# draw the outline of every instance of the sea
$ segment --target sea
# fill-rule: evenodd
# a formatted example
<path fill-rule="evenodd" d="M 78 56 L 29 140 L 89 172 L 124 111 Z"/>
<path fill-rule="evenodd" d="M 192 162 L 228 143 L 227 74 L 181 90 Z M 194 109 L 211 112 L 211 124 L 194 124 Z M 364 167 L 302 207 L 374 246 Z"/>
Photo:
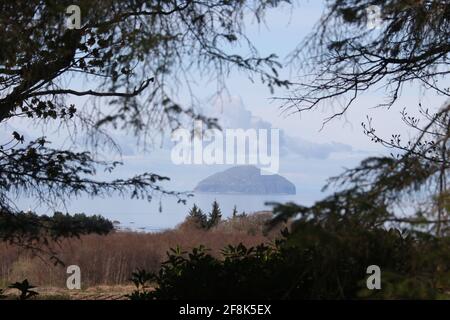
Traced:
<path fill-rule="evenodd" d="M 268 203 L 283 203 L 292 202 L 304 205 L 312 205 L 317 198 L 317 193 L 303 193 L 295 195 L 258 195 L 236 194 L 202 193 L 197 193 L 187 199 L 186 204 L 178 203 L 176 199 L 171 197 L 165 197 L 157 199 L 153 199 L 150 203 L 140 201 L 125 199 L 120 203 L 116 203 L 110 200 L 100 209 L 95 212 L 115 222 L 118 227 L 123 230 L 129 230 L 145 232 L 156 232 L 174 228 L 184 221 L 189 212 L 190 208 L 195 204 L 205 213 L 210 212 L 212 204 L 216 200 L 219 204 L 223 218 L 227 218 L 231 216 L 235 206 L 239 213 L 244 212 L 248 214 L 263 211 L 270 211 L 273 207 Z M 98 206 L 99 200 L 95 200 Z"/>

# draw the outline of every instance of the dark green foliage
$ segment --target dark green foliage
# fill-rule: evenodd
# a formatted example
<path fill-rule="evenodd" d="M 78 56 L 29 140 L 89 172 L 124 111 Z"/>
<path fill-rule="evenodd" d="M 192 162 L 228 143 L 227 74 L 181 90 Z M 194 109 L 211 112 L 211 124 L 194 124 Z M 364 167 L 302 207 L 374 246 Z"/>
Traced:
<path fill-rule="evenodd" d="M 82 235 L 93 233 L 103 235 L 113 231 L 114 227 L 112 222 L 100 216 L 87 216 L 84 214 L 76 214 L 72 215 L 55 212 L 53 216 L 41 215 L 30 212 L 11 213 L 5 212 L 0 212 L 0 241 L 4 241 L 16 245 L 22 246 L 37 253 L 47 254 L 55 264 L 65 264 L 58 257 L 54 247 L 48 245 L 52 242 L 57 242 L 63 238 L 69 238 L 74 237 L 78 238 Z"/>
<path fill-rule="evenodd" d="M 208 217 L 204 214 L 200 208 L 199 209 L 195 203 L 193 207 L 190 211 L 188 215 L 188 219 L 194 223 L 198 228 L 203 229 L 207 229 L 208 225 Z"/>
<path fill-rule="evenodd" d="M 331 231 L 338 231 L 345 226 L 355 227 L 362 226 L 369 228 L 380 227 L 393 216 L 383 198 L 382 199 L 354 188 L 335 193 L 309 207 L 290 203 L 285 204 L 271 203 L 268 204 L 274 205 L 273 212 L 275 215 L 269 226 L 274 226 L 281 222 L 285 222 L 292 218 L 298 218 L 293 223 L 294 225 L 305 222 L 311 223 L 315 225 L 320 225 Z"/>
<path fill-rule="evenodd" d="M 217 226 L 221 220 L 222 217 L 221 210 L 217 201 L 214 201 L 212 205 L 212 209 L 208 216 L 208 222 L 207 224 L 209 229 L 213 228 Z"/>
<path fill-rule="evenodd" d="M 189 253 L 173 250 L 169 255 L 158 274 L 147 274 L 146 278 L 156 282 L 157 288 L 153 291 L 138 290 L 131 297 L 135 299 L 309 299 L 402 298 L 439 298 L 445 296 L 445 291 L 450 288 L 449 256 L 443 248 L 450 243 L 448 240 L 422 239 L 407 236 L 396 230 L 346 230 L 338 234 L 326 231 L 323 227 L 311 225 L 301 226 L 295 234 L 273 246 L 263 245 L 249 249 L 241 245 L 236 247 L 228 246 L 223 251 L 221 259 L 213 258 L 202 246 Z M 366 268 L 371 264 L 379 265 L 382 271 L 382 290 L 366 290 Z M 433 254 L 437 260 L 431 261 L 422 256 L 427 249 L 433 249 Z"/>
<path fill-rule="evenodd" d="M 275 207 L 276 218 L 280 221 L 288 217 L 299 216 L 292 222 L 290 231 L 284 229 L 283 238 L 270 245 L 263 244 L 248 249 L 242 245 L 225 247 L 220 258 L 214 257 L 202 246 L 187 253 L 178 248 L 171 251 L 157 274 L 149 274 L 145 277 L 155 283 L 156 289 L 152 291 L 138 290 L 132 297 L 146 299 L 348 299 L 371 298 L 406 299 L 433 299 L 449 297 L 450 283 L 450 238 L 433 236 L 429 234 L 395 229 L 386 229 L 380 218 L 388 212 L 382 207 L 378 208 L 367 199 L 340 195 L 335 195 L 309 208 L 291 204 Z M 366 283 L 368 276 L 366 268 L 374 264 L 381 268 L 382 290 L 367 290 Z"/>
<path fill-rule="evenodd" d="M 222 217 L 221 210 L 217 201 L 214 201 L 212 205 L 212 210 L 208 215 L 204 214 L 200 208 L 195 204 L 189 212 L 187 220 L 193 223 L 197 227 L 201 229 L 208 230 L 217 226 L 220 222 Z"/>
<path fill-rule="evenodd" d="M 9 287 L 10 288 L 16 289 L 20 291 L 19 300 L 27 300 L 38 295 L 39 294 L 35 291 L 31 290 L 32 289 L 37 288 L 36 287 L 30 284 L 26 278 L 24 281 L 11 284 Z"/>
<path fill-rule="evenodd" d="M 23 212 L 16 214 L 0 214 L 0 240 L 7 241 L 19 235 L 30 240 L 37 239 L 42 236 L 46 237 L 50 240 L 56 241 L 61 238 L 76 237 L 86 234 L 92 233 L 104 235 L 110 232 L 114 229 L 112 222 L 100 216 L 87 216 L 84 214 L 76 214 L 72 215 L 55 212 L 53 216 L 43 215 L 39 216 L 35 213 L 29 212 Z"/>
<path fill-rule="evenodd" d="M 138 269 L 132 273 L 131 280 L 137 289 L 131 294 L 126 296 L 132 300 L 146 300 L 151 298 L 150 290 L 150 284 L 155 280 L 153 274 L 148 273 L 144 270 Z"/>

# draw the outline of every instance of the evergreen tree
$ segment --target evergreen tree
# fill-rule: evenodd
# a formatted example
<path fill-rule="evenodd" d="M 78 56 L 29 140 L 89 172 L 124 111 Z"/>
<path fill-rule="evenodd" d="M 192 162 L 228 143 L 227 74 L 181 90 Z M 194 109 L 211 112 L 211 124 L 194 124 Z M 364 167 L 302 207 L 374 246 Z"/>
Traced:
<path fill-rule="evenodd" d="M 291 90 L 295 93 L 286 97 L 284 109 L 302 112 L 332 105 L 337 101 L 344 107 L 328 117 L 325 121 L 342 117 L 358 100 L 362 95 L 374 90 L 382 83 L 386 90 L 382 102 L 373 106 L 391 107 L 403 97 L 402 89 L 405 84 L 425 90 L 429 94 L 443 95 L 450 99 L 448 81 L 450 74 L 450 48 L 449 44 L 450 16 L 450 0 L 416 1 L 330 0 L 317 27 L 291 55 L 302 71 L 297 76 L 308 80 L 294 85 Z M 419 115 L 415 116 L 409 111 L 415 103 L 410 103 L 400 114 L 410 138 L 406 138 L 397 133 L 384 137 L 377 134 L 370 117 L 362 125 L 365 133 L 375 142 L 390 149 L 391 157 L 371 157 L 363 160 L 358 167 L 346 171 L 341 175 L 329 181 L 340 188 L 339 193 L 325 201 L 341 202 L 344 210 L 348 210 L 348 204 L 368 205 L 367 209 L 381 208 L 379 218 L 388 219 L 390 223 L 399 223 L 403 229 L 407 222 L 413 227 L 435 232 L 439 236 L 450 233 L 448 183 L 450 156 L 448 149 L 450 137 L 450 105 L 448 101 L 442 106 L 423 106 L 419 98 L 417 102 Z M 388 215 L 385 208 L 397 207 L 399 203 L 413 204 L 416 218 L 399 216 L 397 210 L 390 210 Z M 368 30 L 367 23 L 371 18 L 365 10 L 375 3 L 379 12 L 378 29 Z M 427 200 L 415 203 L 416 196 Z M 416 133 L 411 136 L 409 129 Z M 371 211 L 369 219 L 374 218 Z"/>
<path fill-rule="evenodd" d="M 195 203 L 194 205 L 190 211 L 188 216 L 188 220 L 189 219 L 195 223 L 198 226 L 203 229 L 207 228 L 208 224 L 208 217 L 204 214 L 200 208 L 199 209 Z"/>
<path fill-rule="evenodd" d="M 210 229 L 218 225 L 221 220 L 222 216 L 221 211 L 219 205 L 216 200 L 215 200 L 212 205 L 212 209 L 210 213 L 209 214 L 208 225 L 208 229 Z"/>
<path fill-rule="evenodd" d="M 233 219 L 237 218 L 238 214 L 238 213 L 237 209 L 236 204 L 233 209 L 232 216 Z"/>

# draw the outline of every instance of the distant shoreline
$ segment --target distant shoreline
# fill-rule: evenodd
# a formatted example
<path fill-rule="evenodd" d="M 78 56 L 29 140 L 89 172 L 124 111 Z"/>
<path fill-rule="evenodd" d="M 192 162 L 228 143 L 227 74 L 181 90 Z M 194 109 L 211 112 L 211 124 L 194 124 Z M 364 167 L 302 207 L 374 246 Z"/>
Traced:
<path fill-rule="evenodd" d="M 297 193 L 251 193 L 231 192 L 220 192 L 208 191 L 210 192 L 202 191 L 198 191 L 194 190 L 193 193 L 204 194 L 231 195 L 253 195 L 258 196 L 269 195 L 282 195 L 280 196 L 287 195 L 297 195 Z"/>

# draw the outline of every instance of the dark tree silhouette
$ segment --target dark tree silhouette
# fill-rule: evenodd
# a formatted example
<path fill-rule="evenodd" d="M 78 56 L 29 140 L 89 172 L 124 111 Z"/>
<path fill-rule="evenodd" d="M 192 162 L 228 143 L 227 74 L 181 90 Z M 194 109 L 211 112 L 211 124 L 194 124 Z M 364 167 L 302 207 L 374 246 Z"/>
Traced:
<path fill-rule="evenodd" d="M 450 96 L 449 88 L 439 81 L 450 73 L 449 62 L 450 45 L 448 40 L 450 36 L 450 2 L 446 0 L 414 1 L 394 0 L 383 1 L 373 0 L 356 0 L 344 1 L 328 0 L 325 12 L 314 31 L 292 54 L 291 61 L 297 62 L 301 72 L 301 78 L 308 81 L 294 84 L 291 97 L 284 98 L 286 110 L 294 112 L 312 109 L 322 104 L 327 105 L 338 99 L 343 103 L 343 108 L 330 118 L 342 115 L 361 94 L 377 85 L 382 85 L 386 90 L 387 101 L 384 105 L 391 106 L 399 97 L 402 87 L 406 83 L 417 82 L 425 87 L 445 96 Z M 370 28 L 368 10 L 373 6 L 377 6 L 380 11 L 380 28 Z"/>
<path fill-rule="evenodd" d="M 217 226 L 220 222 L 222 217 L 221 210 L 217 201 L 214 201 L 212 205 L 212 207 L 211 211 L 208 216 L 208 229 L 210 229 Z"/>
<path fill-rule="evenodd" d="M 199 209 L 195 203 L 189 212 L 188 217 L 188 219 L 191 221 L 198 227 L 201 229 L 206 229 L 208 226 L 208 219 L 207 215 L 204 214 L 200 208 Z"/>
<path fill-rule="evenodd" d="M 236 205 L 233 207 L 232 216 L 232 218 L 237 218 L 238 214 L 237 208 Z"/>
<path fill-rule="evenodd" d="M 380 105 L 390 107 L 397 101 L 405 84 L 416 84 L 438 96 L 449 97 L 448 77 L 450 70 L 450 1 L 356 0 L 344 1 L 328 0 L 325 12 L 314 31 L 292 54 L 291 61 L 298 65 L 302 82 L 294 84 L 290 96 L 281 98 L 286 112 L 301 112 L 322 106 L 329 107 L 338 102 L 340 109 L 332 114 L 325 122 L 344 114 L 361 94 L 378 86 L 385 88 L 386 103 Z M 414 117 L 410 106 L 401 113 L 402 119 L 416 134 L 413 138 L 405 139 L 395 132 L 390 139 L 378 136 L 370 118 L 362 124 L 365 132 L 373 141 L 392 149 L 393 157 L 377 157 L 366 159 L 356 168 L 347 171 L 329 182 L 342 188 L 335 196 L 328 198 L 309 208 L 301 208 L 301 212 L 314 212 L 330 205 L 348 212 L 357 207 L 359 211 L 368 213 L 367 221 L 373 221 L 373 214 L 378 213 L 377 224 L 387 221 L 402 223 L 412 223 L 416 226 L 432 230 L 441 235 L 449 232 L 448 223 L 449 198 L 447 189 L 448 161 L 449 120 L 450 104 L 446 103 L 443 107 L 434 106 L 434 112 L 419 105 L 420 117 Z M 411 205 L 414 201 L 416 217 L 394 217 L 394 207 L 400 208 Z M 371 18 L 368 14 L 373 5 L 380 10 L 378 29 L 367 24 Z M 429 195 L 426 206 L 415 201 L 424 191 Z M 285 216 L 290 216 L 299 211 L 285 208 Z"/>
<path fill-rule="evenodd" d="M 191 103 L 182 106 L 176 103 L 176 88 L 181 85 L 189 88 L 195 77 L 193 69 L 200 70 L 200 75 L 216 79 L 219 88 L 223 88 L 226 76 L 233 68 L 242 71 L 251 78 L 258 77 L 271 88 L 289 85 L 288 81 L 279 79 L 277 70 L 280 66 L 275 55 L 261 56 L 245 35 L 243 27 L 244 17 L 252 13 L 260 22 L 265 10 L 289 1 L 278 0 L 250 1 L 143 0 L 131 1 L 77 1 L 81 11 L 81 29 L 71 29 L 66 26 L 66 11 L 73 1 L 57 1 L 25 0 L 0 2 L 0 48 L 0 123 L 6 123 L 15 118 L 25 118 L 32 124 L 46 123 L 57 126 L 73 138 L 74 145 L 63 150 L 50 148 L 47 138 L 26 142 L 22 132 L 11 132 L 11 137 L 0 137 L 0 215 L 19 220 L 20 211 L 17 207 L 13 196 L 32 196 L 49 207 L 81 194 L 96 196 L 116 193 L 150 199 L 156 194 L 178 196 L 181 202 L 183 195 L 165 190 L 160 183 L 169 178 L 147 172 L 125 179 L 100 181 L 95 177 L 97 169 L 112 170 L 120 163 L 101 160 L 96 152 L 108 147 L 118 151 L 115 143 L 108 134 L 113 129 L 126 129 L 147 144 L 154 133 L 177 128 L 184 119 L 202 119 L 210 126 L 216 126 L 216 119 L 208 119 L 197 113 L 194 95 Z M 71 96 L 90 98 L 84 106 L 69 104 L 66 99 Z M 75 136 L 85 137 L 86 147 L 78 152 L 75 143 Z M 248 49 L 244 54 L 235 54 L 233 45 L 239 45 Z M 89 88 L 81 90 L 74 80 L 79 79 Z"/>

